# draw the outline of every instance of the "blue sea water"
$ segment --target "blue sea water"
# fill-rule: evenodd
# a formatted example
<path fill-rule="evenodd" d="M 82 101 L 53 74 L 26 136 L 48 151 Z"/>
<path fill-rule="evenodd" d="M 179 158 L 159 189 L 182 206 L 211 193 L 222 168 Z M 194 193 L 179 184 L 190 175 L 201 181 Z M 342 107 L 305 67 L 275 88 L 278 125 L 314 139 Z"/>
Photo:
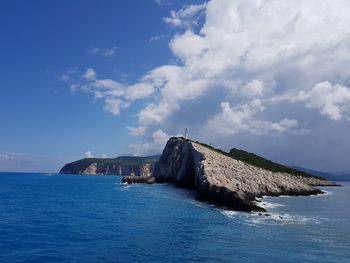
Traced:
<path fill-rule="evenodd" d="M 0 262 L 241 262 L 343 262 L 350 262 L 350 183 L 343 183 L 343 187 L 335 187 L 321 188 L 327 191 L 326 195 L 314 197 L 293 197 L 263 198 L 262 203 L 272 215 L 269 217 L 223 210 L 194 200 L 194 195 L 191 191 L 174 188 L 170 185 L 122 185 L 119 177 L 35 174 L 15 173 L 0 173 Z"/>

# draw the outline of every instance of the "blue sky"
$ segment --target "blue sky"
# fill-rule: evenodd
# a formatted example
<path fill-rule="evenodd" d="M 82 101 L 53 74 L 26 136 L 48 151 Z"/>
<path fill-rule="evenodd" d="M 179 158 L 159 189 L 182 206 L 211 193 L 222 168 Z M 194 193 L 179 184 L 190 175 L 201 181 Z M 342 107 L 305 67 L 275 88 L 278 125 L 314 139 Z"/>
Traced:
<path fill-rule="evenodd" d="M 82 72 L 89 67 L 94 67 L 104 76 L 127 81 L 134 81 L 151 68 L 166 62 L 171 58 L 166 38 L 150 42 L 151 37 L 173 33 L 174 29 L 163 23 L 163 19 L 174 6 L 182 6 L 185 1 L 178 1 L 177 5 L 159 5 L 153 1 L 102 1 L 85 1 L 2 1 L 0 11 L 0 31 L 2 35 L 0 45 L 0 84 L 1 88 L 0 105 L 0 114 L 2 122 L 0 133 L 0 153 L 23 153 L 38 156 L 49 156 L 58 159 L 56 170 L 65 161 L 82 157 L 85 151 L 93 149 L 97 156 L 102 154 L 115 155 L 131 152 L 127 146 L 134 138 L 130 138 L 125 127 L 131 125 L 136 116 L 137 104 L 124 115 L 116 117 L 103 111 L 100 102 L 93 102 L 90 95 L 82 94 L 73 95 L 67 83 L 59 78 L 68 71 Z M 90 50 L 94 48 L 106 48 L 118 47 L 113 57 L 105 57 L 99 54 L 91 54 Z M 23 170 L 20 164 L 15 164 L 13 170 Z M 35 165 L 26 164 L 25 168 L 36 169 Z"/>
<path fill-rule="evenodd" d="M 57 171 L 64 163 L 90 155 L 114 157 L 123 154 L 152 154 L 160 152 L 168 136 L 181 134 L 187 126 L 192 138 L 213 144 L 226 150 L 236 146 L 284 163 L 322 170 L 350 170 L 348 157 L 350 144 L 348 136 L 350 115 L 349 28 L 349 5 L 346 0 L 325 1 L 321 4 L 314 0 L 307 0 L 303 3 L 231 0 L 191 1 L 180 0 L 78 1 L 2 1 L 0 11 L 0 86 L 1 90 L 0 103 L 0 170 L 21 171 Z"/>

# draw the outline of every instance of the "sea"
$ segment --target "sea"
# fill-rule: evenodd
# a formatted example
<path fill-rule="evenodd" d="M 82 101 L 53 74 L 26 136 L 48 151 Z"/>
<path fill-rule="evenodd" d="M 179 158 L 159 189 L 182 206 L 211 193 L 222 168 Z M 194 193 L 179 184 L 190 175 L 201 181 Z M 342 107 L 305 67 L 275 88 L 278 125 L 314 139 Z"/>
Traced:
<path fill-rule="evenodd" d="M 342 182 L 342 187 L 321 187 L 325 194 L 311 197 L 263 197 L 260 204 L 266 207 L 270 216 L 229 211 L 195 200 L 195 194 L 191 191 L 177 188 L 167 184 L 146 185 L 142 184 L 130 185 L 121 184 L 121 178 L 112 176 L 61 175 L 55 174 L 22 173 L 0 173 L 0 262 L 186 262 L 260 262 L 302 262 L 329 263 L 334 262 L 345 263 L 350 262 L 350 183 Z"/>

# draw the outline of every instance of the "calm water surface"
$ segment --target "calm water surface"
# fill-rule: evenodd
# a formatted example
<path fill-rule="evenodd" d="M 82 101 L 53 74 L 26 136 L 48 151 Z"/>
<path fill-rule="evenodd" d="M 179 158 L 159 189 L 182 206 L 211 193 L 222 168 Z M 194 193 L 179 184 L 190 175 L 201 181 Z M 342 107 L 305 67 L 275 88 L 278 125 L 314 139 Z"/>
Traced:
<path fill-rule="evenodd" d="M 270 217 L 221 210 L 209 205 L 193 200 L 194 194 L 190 191 L 175 188 L 169 185 L 121 185 L 119 177 L 30 174 L 20 173 L 0 173 L 0 262 L 240 262 L 342 262 L 350 262 L 350 183 L 342 183 L 344 187 L 335 187 L 321 188 L 329 193 L 315 197 L 293 197 L 263 198 L 262 203 L 269 211 Z"/>

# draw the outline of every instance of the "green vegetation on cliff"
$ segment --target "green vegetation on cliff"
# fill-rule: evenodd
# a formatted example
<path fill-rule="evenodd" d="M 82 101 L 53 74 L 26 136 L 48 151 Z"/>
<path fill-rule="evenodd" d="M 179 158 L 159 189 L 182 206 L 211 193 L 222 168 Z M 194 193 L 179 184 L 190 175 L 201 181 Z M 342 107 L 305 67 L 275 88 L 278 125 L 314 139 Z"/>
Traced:
<path fill-rule="evenodd" d="M 90 165 L 94 163 L 98 163 L 96 164 L 101 165 L 112 167 L 115 166 L 139 166 L 145 164 L 153 164 L 158 161 L 159 157 L 158 155 L 154 156 L 143 157 L 129 156 L 122 156 L 115 158 L 86 158 L 73 162 L 67 164 L 61 169 L 60 173 L 79 173 L 79 171 L 83 171 Z"/>
<path fill-rule="evenodd" d="M 321 177 L 312 175 L 308 173 L 294 169 L 266 159 L 253 153 L 250 153 L 240 149 L 232 148 L 228 154 L 235 159 L 239 160 L 258 167 L 274 172 L 286 173 L 305 177 L 313 177 L 321 179 L 324 179 Z"/>
<path fill-rule="evenodd" d="M 234 148 L 227 152 L 204 143 L 196 141 L 194 142 L 223 155 L 236 159 L 257 167 L 262 168 L 274 172 L 286 173 L 298 176 L 307 177 L 312 177 L 320 179 L 325 179 L 319 176 L 313 175 L 309 173 L 295 169 L 289 167 L 266 159 L 253 153 L 250 153 L 246 151 Z M 180 138 L 184 139 L 186 138 L 181 137 Z M 187 139 L 188 141 L 192 140 Z"/>

